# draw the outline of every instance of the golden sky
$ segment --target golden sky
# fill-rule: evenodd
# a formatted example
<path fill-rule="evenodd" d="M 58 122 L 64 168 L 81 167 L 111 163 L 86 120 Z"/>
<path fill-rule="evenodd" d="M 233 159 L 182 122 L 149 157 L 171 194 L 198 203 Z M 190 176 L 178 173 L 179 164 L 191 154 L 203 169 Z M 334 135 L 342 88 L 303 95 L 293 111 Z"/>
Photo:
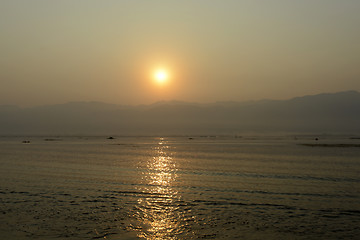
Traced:
<path fill-rule="evenodd" d="M 46 0 L 2 0 L 0 4 L 0 104 L 14 104 L 26 106 L 61 103 L 72 101 L 98 101 L 120 104 L 148 104 L 162 100 L 176 100 L 196 102 L 241 101 L 269 98 L 284 99 L 302 95 L 349 90 L 360 90 L 360 1 L 356 0 L 271 0 L 220 0 L 186 0 L 182 1 L 156 0 L 121 1 L 69 0 L 54 1 Z M 166 70 L 167 78 L 166 84 L 159 84 L 154 81 L 154 72 L 160 69 Z"/>

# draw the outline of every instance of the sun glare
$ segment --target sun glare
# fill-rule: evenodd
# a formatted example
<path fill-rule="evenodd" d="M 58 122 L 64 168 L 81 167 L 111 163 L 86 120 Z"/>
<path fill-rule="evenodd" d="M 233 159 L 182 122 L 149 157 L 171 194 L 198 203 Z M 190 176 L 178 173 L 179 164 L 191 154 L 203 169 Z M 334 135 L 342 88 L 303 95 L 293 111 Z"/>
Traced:
<path fill-rule="evenodd" d="M 160 70 L 155 71 L 154 76 L 155 81 L 160 84 L 164 84 L 168 79 L 168 75 L 167 71 L 163 69 L 158 69 Z"/>

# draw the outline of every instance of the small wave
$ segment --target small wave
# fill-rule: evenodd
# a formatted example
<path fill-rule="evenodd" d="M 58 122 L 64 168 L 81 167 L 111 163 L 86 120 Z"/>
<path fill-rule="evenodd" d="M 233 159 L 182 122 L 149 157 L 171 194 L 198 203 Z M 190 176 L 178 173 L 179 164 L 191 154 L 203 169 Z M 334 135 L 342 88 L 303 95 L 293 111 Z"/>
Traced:
<path fill-rule="evenodd" d="M 224 176 L 235 177 L 256 178 L 260 178 L 281 179 L 292 179 L 309 181 L 310 180 L 320 181 L 341 182 L 349 182 L 360 183 L 360 179 L 356 178 L 348 178 L 326 177 L 311 176 L 307 175 L 305 176 L 297 175 L 290 175 L 268 174 L 262 174 L 250 173 L 228 172 L 204 171 L 178 171 L 179 174 L 205 175 L 208 176 Z"/>

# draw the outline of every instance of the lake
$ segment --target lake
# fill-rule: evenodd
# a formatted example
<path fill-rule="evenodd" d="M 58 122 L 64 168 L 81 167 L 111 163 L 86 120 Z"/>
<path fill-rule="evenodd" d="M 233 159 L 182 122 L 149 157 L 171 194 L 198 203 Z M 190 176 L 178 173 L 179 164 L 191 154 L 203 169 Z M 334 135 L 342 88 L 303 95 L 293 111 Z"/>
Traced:
<path fill-rule="evenodd" d="M 232 136 L 158 137 L 117 137 L 110 139 L 103 137 L 0 137 L 0 235 L 2 239 L 186 239 L 357 239 L 360 235 L 360 146 L 360 139 L 343 136 L 320 136 L 317 142 L 313 136 L 250 136 L 236 137 Z"/>

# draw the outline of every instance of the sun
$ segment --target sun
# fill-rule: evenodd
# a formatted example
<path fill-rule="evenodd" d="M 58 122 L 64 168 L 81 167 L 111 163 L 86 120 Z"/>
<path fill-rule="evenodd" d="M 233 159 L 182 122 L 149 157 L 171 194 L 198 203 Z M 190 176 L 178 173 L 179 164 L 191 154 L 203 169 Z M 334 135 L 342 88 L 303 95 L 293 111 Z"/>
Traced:
<path fill-rule="evenodd" d="M 168 74 L 168 72 L 164 69 L 159 69 L 154 72 L 154 76 L 153 76 L 155 81 L 159 84 L 163 84 L 167 82 L 169 77 Z"/>

